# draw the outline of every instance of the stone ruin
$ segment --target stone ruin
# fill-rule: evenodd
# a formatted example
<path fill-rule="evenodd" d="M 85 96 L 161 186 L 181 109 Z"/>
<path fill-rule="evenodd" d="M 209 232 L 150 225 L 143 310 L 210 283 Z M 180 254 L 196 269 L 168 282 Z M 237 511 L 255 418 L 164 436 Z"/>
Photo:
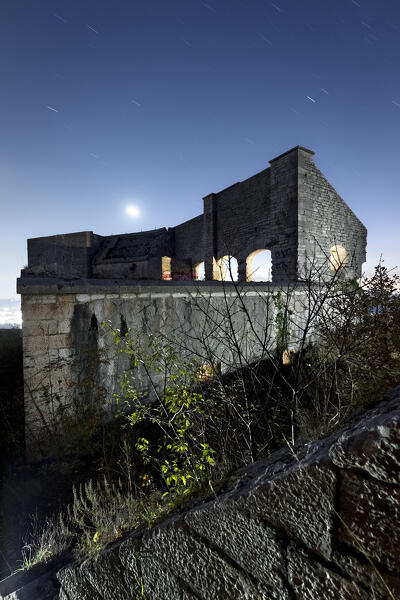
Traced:
<path fill-rule="evenodd" d="M 249 282 L 253 279 L 252 262 L 256 254 L 264 250 L 270 250 L 272 262 L 272 283 L 293 282 L 301 278 L 310 262 L 330 267 L 335 259 L 332 253 L 340 252 L 349 277 L 360 276 L 366 248 L 366 229 L 314 164 L 312 151 L 298 146 L 270 161 L 270 167 L 217 193 L 204 196 L 204 213 L 177 226 L 136 233 L 102 236 L 89 231 L 38 238 L 28 239 L 28 267 L 22 271 L 18 286 L 20 293 L 26 294 L 31 286 L 39 284 L 39 279 L 79 280 L 83 279 L 132 281 L 185 280 L 196 280 L 200 264 L 204 263 L 206 281 L 221 280 L 221 261 L 226 257 L 236 257 L 238 264 L 238 282 Z"/>
<path fill-rule="evenodd" d="M 121 376 L 128 365 L 124 357 L 117 357 L 100 324 L 109 320 L 114 328 L 161 332 L 168 336 L 180 331 L 181 337 L 193 338 L 205 323 L 194 307 L 207 302 L 217 310 L 221 307 L 227 294 L 234 300 L 239 284 L 256 327 L 262 327 L 266 298 L 285 285 L 298 286 L 292 307 L 296 315 L 301 313 L 301 282 L 311 271 L 323 280 L 340 270 L 344 278 L 360 277 L 366 250 L 366 229 L 314 164 L 312 151 L 299 145 L 270 161 L 269 167 L 243 181 L 205 197 L 203 214 L 174 227 L 121 235 L 101 236 L 88 231 L 28 239 L 28 266 L 22 270 L 16 286 L 22 297 L 26 440 L 28 447 L 54 420 L 54 399 L 66 406 L 71 402 L 71 396 L 83 387 L 86 394 L 98 394 L 99 398 L 110 398 L 118 389 Z M 263 282 L 254 282 L 253 259 L 265 249 L 271 252 L 271 275 Z M 233 257 L 238 261 L 237 283 L 230 281 L 230 261 Z M 251 332 L 246 332 L 248 349 L 252 352 Z M 204 281 L 199 280 L 200 267 L 204 262 Z M 238 329 L 244 326 L 236 316 Z M 230 357 L 219 356 L 226 364 Z M 216 342 L 215 352 L 223 352 Z"/>

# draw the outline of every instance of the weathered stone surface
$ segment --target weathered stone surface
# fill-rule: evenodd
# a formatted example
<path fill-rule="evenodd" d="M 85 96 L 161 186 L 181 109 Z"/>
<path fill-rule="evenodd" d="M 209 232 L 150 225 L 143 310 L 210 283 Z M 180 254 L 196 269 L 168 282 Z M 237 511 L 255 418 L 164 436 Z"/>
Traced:
<path fill-rule="evenodd" d="M 189 512 L 185 518 L 185 522 L 197 532 L 209 540 L 217 547 L 221 549 L 247 572 L 264 584 L 271 587 L 274 591 L 274 597 L 284 600 L 287 596 L 287 591 L 282 580 L 283 556 L 281 547 L 276 530 L 261 524 L 258 520 L 244 515 L 241 511 L 243 507 L 243 501 L 234 502 L 229 500 L 221 503 L 212 503 L 205 508 Z"/>
<path fill-rule="evenodd" d="M 376 481 L 364 478 L 360 475 L 349 472 L 342 471 L 340 481 L 338 512 L 340 519 L 339 537 L 343 541 L 369 556 L 396 573 L 400 573 L 400 490 L 397 486 L 383 485 Z"/>
<path fill-rule="evenodd" d="M 64 333 L 48 334 L 46 328 L 49 321 L 37 320 L 32 310 L 35 305 L 29 302 L 24 309 L 24 322 L 37 322 L 40 326 L 35 329 L 35 336 L 30 329 L 24 335 L 25 414 L 27 447 L 29 452 L 32 437 L 46 435 L 46 425 L 51 429 L 54 425 L 54 415 L 49 409 L 34 418 L 35 406 L 41 401 L 44 386 L 54 392 L 62 404 L 69 404 L 73 393 L 80 394 L 89 380 L 103 390 L 109 400 L 119 393 L 121 378 L 129 366 L 129 357 L 117 351 L 111 332 L 100 324 L 110 320 L 114 329 L 121 328 L 121 314 L 128 326 L 141 331 L 155 330 L 176 338 L 184 345 L 188 339 L 193 340 L 193 351 L 202 354 L 201 341 L 195 341 L 198 332 L 209 332 L 208 343 L 216 358 L 224 364 L 232 362 L 232 355 L 213 330 L 213 324 L 208 322 L 206 316 L 208 309 L 223 314 L 225 303 L 224 294 L 216 281 L 203 290 L 191 289 L 183 285 L 173 285 L 167 288 L 152 286 L 145 291 L 145 286 L 130 286 L 130 291 L 119 294 L 103 294 L 101 299 L 94 300 L 99 294 L 81 295 L 81 302 L 77 301 L 79 294 L 59 294 L 57 304 L 39 306 L 53 306 L 51 323 L 58 323 Z M 259 287 L 256 296 L 246 296 L 250 288 L 243 291 L 243 302 L 253 316 L 253 326 L 261 337 L 265 320 L 265 302 L 274 290 L 265 284 L 265 288 Z M 250 328 L 243 311 L 238 310 L 239 302 L 236 292 L 229 288 L 226 293 L 232 300 L 233 311 L 232 320 L 237 332 Z M 249 332 L 243 342 L 243 351 L 249 354 L 249 361 L 260 345 Z M 64 318 L 64 306 L 73 307 L 72 318 Z M 77 303 L 70 302 L 72 296 Z"/>
<path fill-rule="evenodd" d="M 135 589 L 133 577 L 131 575 L 127 580 L 124 576 L 124 569 L 119 557 L 119 548 L 115 547 L 112 549 L 108 549 L 99 555 L 99 557 L 88 560 L 82 563 L 80 571 L 84 578 L 88 581 L 99 597 L 105 600 L 112 598 L 116 600 L 130 600 L 134 597 Z M 140 587 L 136 586 L 136 596 L 140 599 Z"/>
<path fill-rule="evenodd" d="M 64 594 L 68 600 L 82 600 L 85 598 L 92 600 L 103 600 L 103 599 L 88 581 L 85 577 L 84 570 L 82 572 L 82 564 L 68 566 L 58 572 L 57 576 Z"/>
<path fill-rule="evenodd" d="M 351 555 L 344 554 L 337 551 L 332 558 L 334 563 L 338 565 L 347 578 L 358 583 L 364 587 L 364 589 L 368 589 L 376 600 L 386 600 L 391 592 L 396 599 L 400 597 L 400 578 L 394 576 L 387 573 L 381 568 L 377 568 L 369 562 L 367 558 L 360 553 L 360 560 Z"/>
<path fill-rule="evenodd" d="M 122 542 L 119 546 L 119 559 L 124 568 L 123 575 L 126 587 L 131 591 L 132 598 L 136 597 L 134 594 L 138 593 L 138 597 L 142 597 L 142 589 L 143 581 L 141 560 L 142 556 L 141 552 L 142 540 L 140 535 L 133 535 Z"/>
<path fill-rule="evenodd" d="M 293 468 L 290 473 L 286 473 L 259 486 L 251 493 L 246 503 L 246 507 L 252 515 L 257 516 L 270 524 L 278 527 L 286 532 L 290 536 L 300 539 L 311 549 L 328 558 L 331 554 L 331 534 L 336 477 L 334 471 L 328 466 L 316 464 L 304 466 L 300 463 L 298 467 Z"/>
<path fill-rule="evenodd" d="M 353 468 L 362 469 L 374 478 L 384 481 L 400 484 L 400 414 L 395 410 L 387 414 L 378 414 L 372 419 L 367 420 L 363 419 L 357 426 L 343 433 L 338 440 L 331 448 L 329 453 L 333 463 L 340 467 L 349 469 Z"/>
<path fill-rule="evenodd" d="M 205 599 L 224 598 L 247 600 L 253 599 L 257 591 L 251 580 L 243 575 L 215 552 L 188 532 L 176 527 L 170 527 L 154 534 L 151 538 L 144 542 L 142 550 L 143 560 L 142 558 L 143 571 L 147 575 L 166 566 L 165 576 L 168 577 L 168 572 L 172 572 L 174 576 L 183 582 L 183 587 L 191 593 Z M 171 581 L 167 584 L 170 588 Z"/>
<path fill-rule="evenodd" d="M 289 582 L 294 591 L 296 600 L 368 600 L 368 595 L 356 583 L 347 581 L 345 578 L 319 563 L 311 556 L 307 555 L 304 551 L 293 545 L 288 549 L 288 576 Z"/>
<path fill-rule="evenodd" d="M 149 598 L 149 600 L 156 599 L 168 598 L 168 600 L 198 600 L 199 597 L 187 589 L 184 583 L 172 573 L 170 569 L 164 565 L 159 565 L 159 568 L 154 569 L 151 561 L 144 561 L 143 566 L 143 573 L 142 577 L 143 587 L 143 593 L 145 598 Z M 142 592 L 138 598 L 143 598 Z"/>

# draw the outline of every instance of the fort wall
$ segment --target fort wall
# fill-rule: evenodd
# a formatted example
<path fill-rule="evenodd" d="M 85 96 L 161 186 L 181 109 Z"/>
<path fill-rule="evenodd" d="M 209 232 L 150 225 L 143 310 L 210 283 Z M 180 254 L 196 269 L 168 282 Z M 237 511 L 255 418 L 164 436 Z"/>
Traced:
<path fill-rule="evenodd" d="M 313 151 L 297 146 L 270 161 L 270 166 L 242 182 L 238 182 L 219 192 L 204 196 L 204 213 L 172 228 L 108 236 L 102 236 L 87 231 L 28 240 L 28 266 L 22 270 L 17 289 L 22 298 L 26 425 L 28 441 L 56 422 L 58 412 L 71 404 L 73 395 L 81 394 L 86 400 L 91 397 L 107 405 L 118 390 L 124 370 L 129 366 L 126 356 L 116 352 L 111 333 L 102 327 L 102 322 L 109 322 L 114 329 L 159 333 L 178 340 L 182 347 L 198 357 L 207 356 L 199 341 L 207 339 L 222 370 L 235 363 L 231 348 L 224 345 L 215 333 L 229 326 L 247 350 L 249 360 L 260 356 L 256 332 L 262 333 L 269 318 L 275 292 L 288 286 L 297 288 L 292 298 L 293 328 L 302 326 L 302 281 L 312 276 L 317 284 L 324 283 L 333 275 L 348 279 L 361 276 L 362 265 L 365 260 L 366 229 L 313 163 Z M 255 253 L 269 249 L 272 260 L 272 282 L 252 283 L 252 263 Z M 236 284 L 229 280 L 229 269 L 222 270 L 220 260 L 232 256 L 238 261 L 238 281 L 243 299 L 239 299 Z M 197 266 L 204 261 L 205 281 L 197 281 Z"/>
<path fill-rule="evenodd" d="M 118 329 L 124 334 L 130 328 L 133 336 L 149 333 L 161 334 L 179 347 L 183 360 L 186 354 L 201 365 L 208 365 L 210 353 L 222 372 L 235 367 L 238 363 L 234 349 L 228 338 L 234 332 L 240 344 L 243 355 L 250 361 L 274 351 L 275 339 L 275 321 L 277 306 L 273 296 L 279 289 L 269 284 L 246 284 L 238 291 L 233 284 L 199 282 L 195 287 L 191 282 L 170 282 L 129 285 L 112 281 L 93 282 L 85 281 L 69 283 L 43 280 L 28 294 L 22 293 L 24 370 L 25 382 L 25 414 L 28 453 L 33 454 L 35 443 L 55 428 L 58 416 L 78 402 L 96 402 L 103 405 L 105 414 L 112 410 L 115 394 L 119 394 L 121 381 L 125 372 L 130 369 L 129 357 L 116 346 L 112 332 Z M 299 326 L 307 304 L 305 291 L 301 287 L 291 292 L 290 305 Z M 292 322 L 290 326 L 294 346 L 297 335 L 296 323 Z M 271 332 L 267 344 L 263 347 L 265 329 Z M 145 384 L 139 378 L 136 383 L 145 391 Z"/>

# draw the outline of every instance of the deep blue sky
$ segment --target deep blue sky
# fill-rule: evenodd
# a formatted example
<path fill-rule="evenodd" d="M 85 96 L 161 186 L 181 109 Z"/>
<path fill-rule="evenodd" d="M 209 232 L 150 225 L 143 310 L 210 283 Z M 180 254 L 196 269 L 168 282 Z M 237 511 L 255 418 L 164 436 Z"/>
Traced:
<path fill-rule="evenodd" d="M 369 230 L 367 270 L 383 255 L 388 266 L 399 265 L 400 107 L 400 0 L 138 0 L 0 0 L 0 186 L 1 220 L 0 250 L 1 268 L 0 298 L 15 298 L 15 279 L 26 260 L 26 238 L 88 229 L 104 235 L 177 224 L 202 212 L 202 197 L 247 177 L 268 166 L 269 160 L 299 143 L 315 151 L 315 162 Z M 125 216 L 125 204 L 137 204 L 143 212 L 138 220 Z"/>

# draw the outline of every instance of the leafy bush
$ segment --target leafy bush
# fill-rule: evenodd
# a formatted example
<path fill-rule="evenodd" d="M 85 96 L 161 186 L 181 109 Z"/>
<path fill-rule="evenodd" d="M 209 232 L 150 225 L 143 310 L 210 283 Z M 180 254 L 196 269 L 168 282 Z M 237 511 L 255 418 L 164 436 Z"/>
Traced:
<path fill-rule="evenodd" d="M 204 395 L 199 388 L 199 367 L 193 359 L 185 359 L 180 356 L 176 347 L 163 337 L 136 333 L 122 338 L 118 330 L 114 334 L 116 343 L 123 345 L 123 351 L 129 355 L 131 368 L 126 374 L 121 389 L 122 394 L 118 401 L 131 426 L 141 430 L 144 423 L 151 424 L 156 435 L 153 441 L 141 435 L 137 440 L 135 446 L 141 457 L 143 465 L 148 465 L 150 469 L 164 485 L 164 496 L 173 495 L 188 494 L 193 485 L 198 486 L 205 480 L 209 479 L 211 470 L 215 464 L 213 456 L 215 452 L 206 439 L 206 422 L 209 417 L 208 404 Z M 150 387 L 153 393 L 151 401 L 146 390 Z M 143 385 L 143 373 L 147 385 Z M 200 420 L 202 430 L 198 426 Z"/>

